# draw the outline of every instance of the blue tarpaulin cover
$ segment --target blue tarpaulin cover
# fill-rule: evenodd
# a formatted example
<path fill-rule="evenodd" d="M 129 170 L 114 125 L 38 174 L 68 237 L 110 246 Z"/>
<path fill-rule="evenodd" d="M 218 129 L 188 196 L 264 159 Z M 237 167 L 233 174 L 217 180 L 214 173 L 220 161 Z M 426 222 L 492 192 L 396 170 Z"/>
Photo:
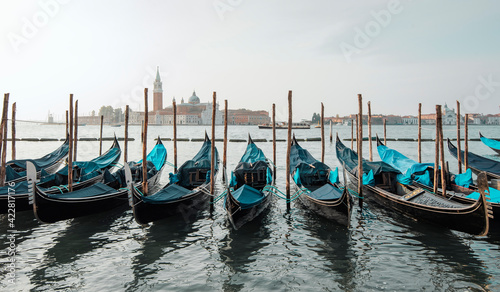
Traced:
<path fill-rule="evenodd" d="M 207 176 L 209 171 L 211 168 L 211 142 L 208 138 L 202 146 L 198 153 L 192 159 L 185 162 L 179 168 L 176 174 L 179 180 L 178 184 L 187 188 L 191 188 L 190 181 L 190 172 L 201 170 L 207 171 Z M 215 146 L 215 169 L 217 173 L 218 167 L 218 152 Z"/>
<path fill-rule="evenodd" d="M 251 182 L 258 184 L 262 184 L 262 188 L 265 184 L 272 183 L 272 172 L 269 167 L 266 157 L 261 149 L 255 145 L 255 143 L 249 137 L 249 142 L 245 152 L 241 158 L 239 162 L 232 173 L 231 182 L 232 186 L 240 187 L 245 184 L 247 184 L 246 178 L 248 175 L 252 175 Z M 264 170 L 266 175 L 266 180 L 258 182 L 253 181 L 253 174 L 258 173 L 262 173 Z M 234 174 L 234 180 L 232 179 Z M 253 187 L 257 187 L 254 184 Z"/>
<path fill-rule="evenodd" d="M 423 174 L 424 176 L 414 180 L 416 180 L 425 184 L 425 185 L 432 186 L 431 182 L 425 179 L 430 175 L 425 175 L 425 171 L 430 167 L 431 168 L 435 167 L 433 163 L 419 163 L 384 145 L 377 146 L 377 148 L 379 155 L 384 162 L 390 165 L 401 172 L 402 174 L 397 176 L 398 181 L 403 184 L 408 185 L 412 183 L 412 178 L 413 174 L 415 177 Z"/>
<path fill-rule="evenodd" d="M 490 187 L 489 189 L 490 195 L 490 201 L 493 203 L 500 203 L 500 190 L 495 189 Z M 475 192 L 468 195 L 467 198 L 478 200 L 480 196 L 480 194 L 479 192 Z"/>
<path fill-rule="evenodd" d="M 26 162 L 28 161 L 32 162 L 35 166 L 36 170 L 39 171 L 47 167 L 64 158 L 68 154 L 69 148 L 69 142 L 67 139 L 59 148 L 52 152 L 40 158 L 36 159 L 23 159 L 13 160 L 6 163 L 7 164 L 13 164 L 21 168 L 26 169 Z"/>
<path fill-rule="evenodd" d="M 265 195 L 260 191 L 252 187 L 245 184 L 236 190 L 232 193 L 233 197 L 239 202 L 241 209 L 247 209 L 259 204 L 265 197 Z"/>
<path fill-rule="evenodd" d="M 358 156 L 356 152 L 347 147 L 339 140 L 337 140 L 336 147 L 337 158 L 343 163 L 348 170 L 350 170 L 357 175 L 358 169 Z M 363 172 L 368 173 L 372 170 L 374 177 L 384 172 L 400 173 L 401 172 L 388 164 L 382 161 L 374 162 L 370 162 L 363 159 Z"/>
<path fill-rule="evenodd" d="M 335 184 L 335 183 L 339 183 L 339 178 L 338 167 L 335 167 L 337 168 L 333 171 L 330 170 L 329 179 L 330 183 Z"/>
<path fill-rule="evenodd" d="M 300 178 L 300 170 L 298 167 L 294 174 L 293 178 L 296 184 L 300 186 L 301 185 L 302 185 Z"/>
<path fill-rule="evenodd" d="M 486 145 L 491 148 L 498 150 L 500 150 L 500 141 L 499 141 L 482 136 L 480 136 L 481 141 Z"/>
<path fill-rule="evenodd" d="M 300 185 L 308 186 L 312 184 L 321 185 L 328 182 L 328 177 L 331 171 L 330 167 L 323 163 L 315 159 L 307 150 L 303 148 L 294 140 L 291 147 L 290 156 L 290 173 L 295 172 L 294 178 L 299 172 L 300 180 Z"/>
<path fill-rule="evenodd" d="M 102 183 L 96 183 L 96 184 L 77 190 L 76 190 L 72 192 L 60 194 L 61 193 L 53 194 L 47 194 L 48 197 L 57 198 L 75 198 L 94 197 L 92 196 L 111 194 L 116 192 L 116 189 L 113 188 L 106 185 Z"/>
<path fill-rule="evenodd" d="M 266 161 L 266 158 L 262 150 L 253 143 L 249 143 L 244 154 L 240 160 L 240 162 L 254 163 L 257 161 Z"/>
<path fill-rule="evenodd" d="M 373 170 L 371 170 L 367 173 L 369 174 L 365 173 L 363 175 L 363 185 L 366 185 L 375 186 L 375 180 L 373 172 Z"/>
<path fill-rule="evenodd" d="M 192 192 L 192 191 L 176 184 L 171 184 L 154 194 L 149 196 L 142 196 L 142 200 L 146 203 L 155 204 L 161 204 L 166 203 L 177 200 L 182 197 Z"/>
<path fill-rule="evenodd" d="M 454 180 L 455 184 L 466 188 L 469 188 L 470 185 L 473 184 L 472 174 L 472 170 L 470 169 L 471 168 L 467 169 L 465 173 L 460 174 L 456 175 L 455 176 Z"/>
<path fill-rule="evenodd" d="M 321 187 L 317 189 L 313 192 L 306 194 L 309 196 L 315 199 L 320 200 L 334 200 L 339 199 L 342 195 L 343 191 L 337 188 L 332 185 L 327 183 L 328 184 L 325 184 Z"/>
<path fill-rule="evenodd" d="M 167 151 L 165 147 L 162 143 L 158 143 L 160 144 L 156 144 L 154 148 L 149 152 L 146 158 L 147 161 L 151 161 L 154 165 L 157 170 L 160 170 L 163 166 L 167 158 Z M 138 163 L 142 163 L 141 159 Z"/>

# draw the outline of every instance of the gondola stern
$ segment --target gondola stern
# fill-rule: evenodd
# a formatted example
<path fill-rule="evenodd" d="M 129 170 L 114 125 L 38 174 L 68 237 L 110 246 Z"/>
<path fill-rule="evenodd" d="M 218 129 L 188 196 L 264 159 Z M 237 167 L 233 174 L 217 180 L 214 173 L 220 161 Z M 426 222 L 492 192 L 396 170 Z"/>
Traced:
<path fill-rule="evenodd" d="M 254 142 L 251 137 L 250 133 L 248 133 L 248 145 L 253 144 L 254 144 Z"/>
<path fill-rule="evenodd" d="M 489 230 L 489 220 L 490 214 L 488 213 L 492 213 L 492 209 L 491 204 L 487 199 L 486 197 L 486 193 L 488 193 L 489 189 L 488 181 L 486 172 L 480 172 L 477 178 L 477 184 L 478 190 L 480 194 L 480 197 L 478 201 L 482 206 L 484 217 L 485 223 L 484 221 L 484 226 L 482 232 L 477 236 L 485 236 L 488 234 Z"/>

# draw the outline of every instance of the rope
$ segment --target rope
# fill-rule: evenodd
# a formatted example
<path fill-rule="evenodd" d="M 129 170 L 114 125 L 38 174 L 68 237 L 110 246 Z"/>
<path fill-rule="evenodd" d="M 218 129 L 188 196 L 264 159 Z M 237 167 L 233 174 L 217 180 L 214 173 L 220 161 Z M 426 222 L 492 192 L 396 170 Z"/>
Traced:
<path fill-rule="evenodd" d="M 287 199 L 285 194 L 276 187 L 271 185 L 266 185 L 263 189 L 263 191 L 267 191 L 272 193 L 278 197 L 288 202 L 292 202 L 298 198 L 303 194 L 306 193 L 310 193 L 310 192 L 307 188 L 303 188 L 298 190 L 292 195 L 291 195 L 290 199 Z"/>
<path fill-rule="evenodd" d="M 58 189 L 61 193 L 62 195 L 64 193 L 62 189 L 57 186 L 53 186 L 50 188 L 53 188 Z"/>
<path fill-rule="evenodd" d="M 142 196 L 144 196 L 142 192 L 136 187 L 134 185 L 134 189 Z"/>
<path fill-rule="evenodd" d="M 165 165 L 166 164 L 172 167 L 174 167 L 176 166 L 172 163 L 168 161 L 165 161 Z"/>
<path fill-rule="evenodd" d="M 364 199 L 364 197 L 360 197 L 358 193 L 355 191 L 348 188 L 347 187 L 348 192 L 355 197 L 359 199 Z M 345 188 L 346 187 L 341 187 L 339 188 L 343 191 Z"/>
<path fill-rule="evenodd" d="M 218 202 L 220 200 L 227 195 L 227 190 L 228 192 L 227 188 L 223 193 L 214 199 L 212 203 L 211 201 L 210 204 L 214 204 Z"/>

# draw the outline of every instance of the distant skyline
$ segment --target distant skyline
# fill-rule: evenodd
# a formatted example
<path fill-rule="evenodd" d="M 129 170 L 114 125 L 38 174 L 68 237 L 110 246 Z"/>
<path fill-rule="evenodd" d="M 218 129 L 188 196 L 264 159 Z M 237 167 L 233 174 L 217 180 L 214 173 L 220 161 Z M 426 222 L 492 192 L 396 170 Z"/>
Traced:
<path fill-rule="evenodd" d="M 86 114 L 103 106 L 124 107 L 128 103 L 133 110 L 143 110 L 143 88 L 149 87 L 149 102 L 151 107 L 156 66 L 160 66 L 163 87 L 164 107 L 169 106 L 173 98 L 186 100 L 195 89 L 202 102 L 211 102 L 213 90 L 217 92 L 218 101 L 221 105 L 227 98 L 229 107 L 271 111 L 272 103 L 276 103 L 278 120 L 286 120 L 288 90 L 293 90 L 293 120 L 310 119 L 314 112 L 319 113 L 321 101 L 325 106 L 325 116 L 346 115 L 357 112 L 357 93 L 363 94 L 363 106 L 366 114 L 366 103 L 371 100 L 373 114 L 416 115 L 419 101 L 423 104 L 422 112 L 433 113 L 437 103 L 455 108 L 457 99 L 462 103 L 462 113 L 500 113 L 500 36 L 500 3 L 491 1 L 342 1 L 320 0 L 306 2 L 294 0 L 258 1 L 233 0 L 151 1 L 97 1 L 41 0 L 36 1 L 3 1 L 0 5 L 0 93 L 10 93 L 10 104 L 17 101 L 17 118 L 23 120 L 45 120 L 49 111 L 57 117 L 65 114 L 70 92 L 79 100 L 79 113 Z"/>

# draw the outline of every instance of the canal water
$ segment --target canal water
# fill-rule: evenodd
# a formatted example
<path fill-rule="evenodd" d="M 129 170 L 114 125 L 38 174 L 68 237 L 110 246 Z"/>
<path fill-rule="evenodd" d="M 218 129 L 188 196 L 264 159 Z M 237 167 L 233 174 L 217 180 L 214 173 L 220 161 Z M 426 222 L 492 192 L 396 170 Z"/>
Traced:
<path fill-rule="evenodd" d="M 137 224 L 127 206 L 109 212 L 48 224 L 38 223 L 31 212 L 16 213 L 14 237 L 16 252 L 12 257 L 6 215 L 0 215 L 0 291 L 7 291 L 320 291 L 500 291 L 500 236 L 493 234 L 486 237 L 476 237 L 414 220 L 376 205 L 364 204 L 363 211 L 354 206 L 349 228 L 319 217 L 293 204 L 291 211 L 287 212 L 284 200 L 276 198 L 268 212 L 235 232 L 227 223 L 221 201 L 217 202 L 212 216 L 206 209 L 195 216 L 182 216 L 166 219 L 144 227 Z M 17 131 L 18 137 L 64 138 L 64 125 L 36 125 L 19 123 Z M 58 147 L 61 142 L 28 142 L 18 141 L 17 158 L 40 157 Z M 249 133 L 255 139 L 273 139 L 271 130 L 261 130 L 254 126 L 229 126 L 229 139 L 246 139 Z M 277 142 L 277 186 L 284 192 L 286 142 Z M 417 126 L 387 126 L 387 138 L 417 138 Z M 136 139 L 129 143 L 129 160 L 139 160 L 141 155 L 140 126 L 130 126 L 130 136 Z M 78 142 L 78 161 L 99 156 L 99 142 Z M 228 172 L 235 167 L 246 147 L 246 143 L 232 142 L 228 144 Z M 199 149 L 201 142 L 178 142 L 178 163 L 191 158 Z M 210 128 L 203 126 L 178 126 L 178 138 L 203 138 L 205 130 L 210 134 Z M 389 141 L 387 145 L 416 160 L 417 142 Z M 154 146 L 154 137 L 172 138 L 172 128 L 168 126 L 151 126 L 148 133 L 148 149 Z M 479 138 L 478 131 L 489 137 L 500 138 L 498 126 L 470 126 L 469 138 Z M 473 152 L 499 160 L 495 153 L 480 142 L 471 141 L 468 148 Z M 335 154 L 335 145 L 327 140 L 325 162 L 333 168 L 340 166 Z M 321 153 L 321 142 L 298 142 L 319 160 Z M 320 137 L 320 129 L 313 128 L 308 130 L 293 130 L 298 139 Z M 79 137 L 99 137 L 99 126 L 81 126 Z M 423 142 L 423 159 L 431 163 L 434 159 L 434 142 Z M 337 131 L 342 139 L 350 138 L 351 127 L 333 125 L 333 136 Z M 124 136 L 122 127 L 104 127 L 104 137 Z M 268 158 L 272 158 L 272 142 L 257 142 Z M 455 126 L 444 126 L 444 137 L 456 138 Z M 173 163 L 173 142 L 164 140 L 168 153 L 168 161 Z M 424 126 L 423 138 L 433 138 L 435 131 L 432 126 Z M 11 258 L 15 259 L 15 282 L 8 274 Z M 457 170 L 457 162 L 445 151 L 452 172 Z M 216 186 L 218 194 L 224 190 L 219 175 Z M 223 138 L 223 126 L 216 128 L 216 138 Z M 286 139 L 286 130 L 277 130 L 278 139 Z M 166 183 L 171 166 L 163 172 L 162 183 Z M 375 126 L 372 132 L 383 136 L 382 126 Z M 364 142 L 364 156 L 368 157 L 368 143 Z M 222 158 L 222 142 L 216 142 L 217 147 Z M 373 143 L 374 160 L 380 159 Z M 102 149 L 107 149 L 113 142 L 105 141 Z M 324 136 L 329 137 L 329 126 Z M 351 141 L 344 141 L 348 147 Z"/>

